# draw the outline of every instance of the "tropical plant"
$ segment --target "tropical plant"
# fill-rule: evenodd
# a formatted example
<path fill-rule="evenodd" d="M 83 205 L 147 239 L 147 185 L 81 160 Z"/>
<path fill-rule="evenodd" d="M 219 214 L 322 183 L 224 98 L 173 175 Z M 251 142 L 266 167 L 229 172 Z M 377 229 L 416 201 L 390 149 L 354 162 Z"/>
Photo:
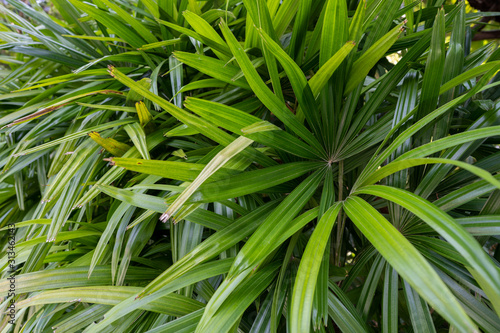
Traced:
<path fill-rule="evenodd" d="M 500 50 L 495 42 L 471 51 L 472 26 L 486 14 L 466 13 L 463 2 L 442 6 L 443 1 L 377 0 L 246 0 L 242 1 L 56 0 L 49 2 L 8 0 L 0 9 L 1 68 L 0 217 L 2 257 L 1 308 L 15 307 L 15 322 L 7 315 L 1 321 L 2 332 L 296 332 L 500 332 L 500 249 L 500 123 Z M 17 234 L 14 247 L 9 241 L 13 223 Z"/>

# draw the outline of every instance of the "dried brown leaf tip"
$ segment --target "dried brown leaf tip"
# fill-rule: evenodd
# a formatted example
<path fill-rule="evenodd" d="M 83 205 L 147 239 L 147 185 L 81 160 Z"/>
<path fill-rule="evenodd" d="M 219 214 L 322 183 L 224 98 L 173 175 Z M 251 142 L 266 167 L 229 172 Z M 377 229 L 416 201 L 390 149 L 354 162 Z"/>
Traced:
<path fill-rule="evenodd" d="M 406 29 L 407 28 L 403 25 L 400 29 L 400 32 L 404 32 Z M 408 22 L 406 18 L 403 22 L 403 24 L 406 24 Z"/>
<path fill-rule="evenodd" d="M 103 94 L 114 94 L 123 95 L 123 92 L 118 91 L 114 90 L 103 90 L 98 93 Z"/>
<path fill-rule="evenodd" d="M 113 159 L 113 157 L 109 158 L 104 158 L 103 161 L 105 161 L 109 162 L 112 167 L 113 165 L 114 167 L 115 163 Z"/>
<path fill-rule="evenodd" d="M 112 65 L 108 65 L 108 72 L 114 79 L 115 77 L 114 72 L 114 68 L 116 68 Z"/>
<path fill-rule="evenodd" d="M 33 119 L 37 118 L 51 112 L 60 108 L 68 104 L 69 103 L 63 103 L 65 104 L 56 105 L 41 109 L 27 116 L 17 119 L 11 123 L 1 128 L 8 128 L 23 122 Z"/>
<path fill-rule="evenodd" d="M 166 223 L 170 217 L 170 214 L 169 214 L 167 212 L 163 213 L 160 217 L 160 221 L 164 223 Z"/>

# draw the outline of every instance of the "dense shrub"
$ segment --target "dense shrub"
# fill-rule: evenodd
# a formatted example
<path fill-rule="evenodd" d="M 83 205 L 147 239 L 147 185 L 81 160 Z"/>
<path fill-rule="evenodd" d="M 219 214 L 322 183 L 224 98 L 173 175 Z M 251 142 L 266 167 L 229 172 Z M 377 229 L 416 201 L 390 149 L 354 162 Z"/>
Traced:
<path fill-rule="evenodd" d="M 1 7 L 0 136 L 0 217 L 2 257 L 1 308 L 16 315 L 1 318 L 2 332 L 218 332 L 438 332 L 500 332 L 500 279 L 498 242 L 500 233 L 500 89 L 500 52 L 496 43 L 470 48 L 481 13 L 466 13 L 464 3 L 442 6 L 443 1 L 375 0 L 246 0 L 242 1 L 146 0 L 55 0 L 48 2 L 9 0 Z"/>

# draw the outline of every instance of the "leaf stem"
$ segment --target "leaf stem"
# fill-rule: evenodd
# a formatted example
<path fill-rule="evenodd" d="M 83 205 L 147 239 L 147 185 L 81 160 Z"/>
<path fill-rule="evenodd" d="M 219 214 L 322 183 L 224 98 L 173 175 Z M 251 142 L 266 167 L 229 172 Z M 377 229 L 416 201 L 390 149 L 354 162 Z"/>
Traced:
<path fill-rule="evenodd" d="M 335 266 L 340 267 L 340 253 L 342 242 L 343 232 L 345 219 L 342 211 L 340 211 L 337 218 L 337 231 L 335 245 L 336 247 L 334 252 L 335 254 L 335 258 L 334 262 Z M 339 161 L 338 182 L 338 201 L 343 201 L 343 189 L 344 183 L 343 185 L 344 167 L 344 160 Z"/>

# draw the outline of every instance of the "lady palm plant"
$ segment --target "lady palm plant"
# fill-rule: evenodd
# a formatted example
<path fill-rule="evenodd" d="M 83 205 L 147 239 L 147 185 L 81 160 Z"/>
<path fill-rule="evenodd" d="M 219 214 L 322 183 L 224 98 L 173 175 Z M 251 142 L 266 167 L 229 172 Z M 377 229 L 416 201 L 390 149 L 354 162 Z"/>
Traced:
<path fill-rule="evenodd" d="M 246 0 L 242 1 L 56 0 L 43 6 L 35 1 L 8 0 L 1 8 L 1 93 L 0 212 L 2 232 L 2 309 L 15 303 L 15 319 L 5 315 L 1 323 L 2 332 L 334 332 L 500 332 L 500 279 L 498 242 L 500 233 L 499 81 L 500 51 L 494 42 L 472 50 L 473 26 L 483 14 L 466 12 L 463 2 L 442 6 L 444 1 L 370 0 Z M 16 244 L 9 251 L 9 229 L 14 223 Z M 13 275 L 16 291 L 9 292 Z M 15 251 L 15 263 L 7 253 Z"/>

